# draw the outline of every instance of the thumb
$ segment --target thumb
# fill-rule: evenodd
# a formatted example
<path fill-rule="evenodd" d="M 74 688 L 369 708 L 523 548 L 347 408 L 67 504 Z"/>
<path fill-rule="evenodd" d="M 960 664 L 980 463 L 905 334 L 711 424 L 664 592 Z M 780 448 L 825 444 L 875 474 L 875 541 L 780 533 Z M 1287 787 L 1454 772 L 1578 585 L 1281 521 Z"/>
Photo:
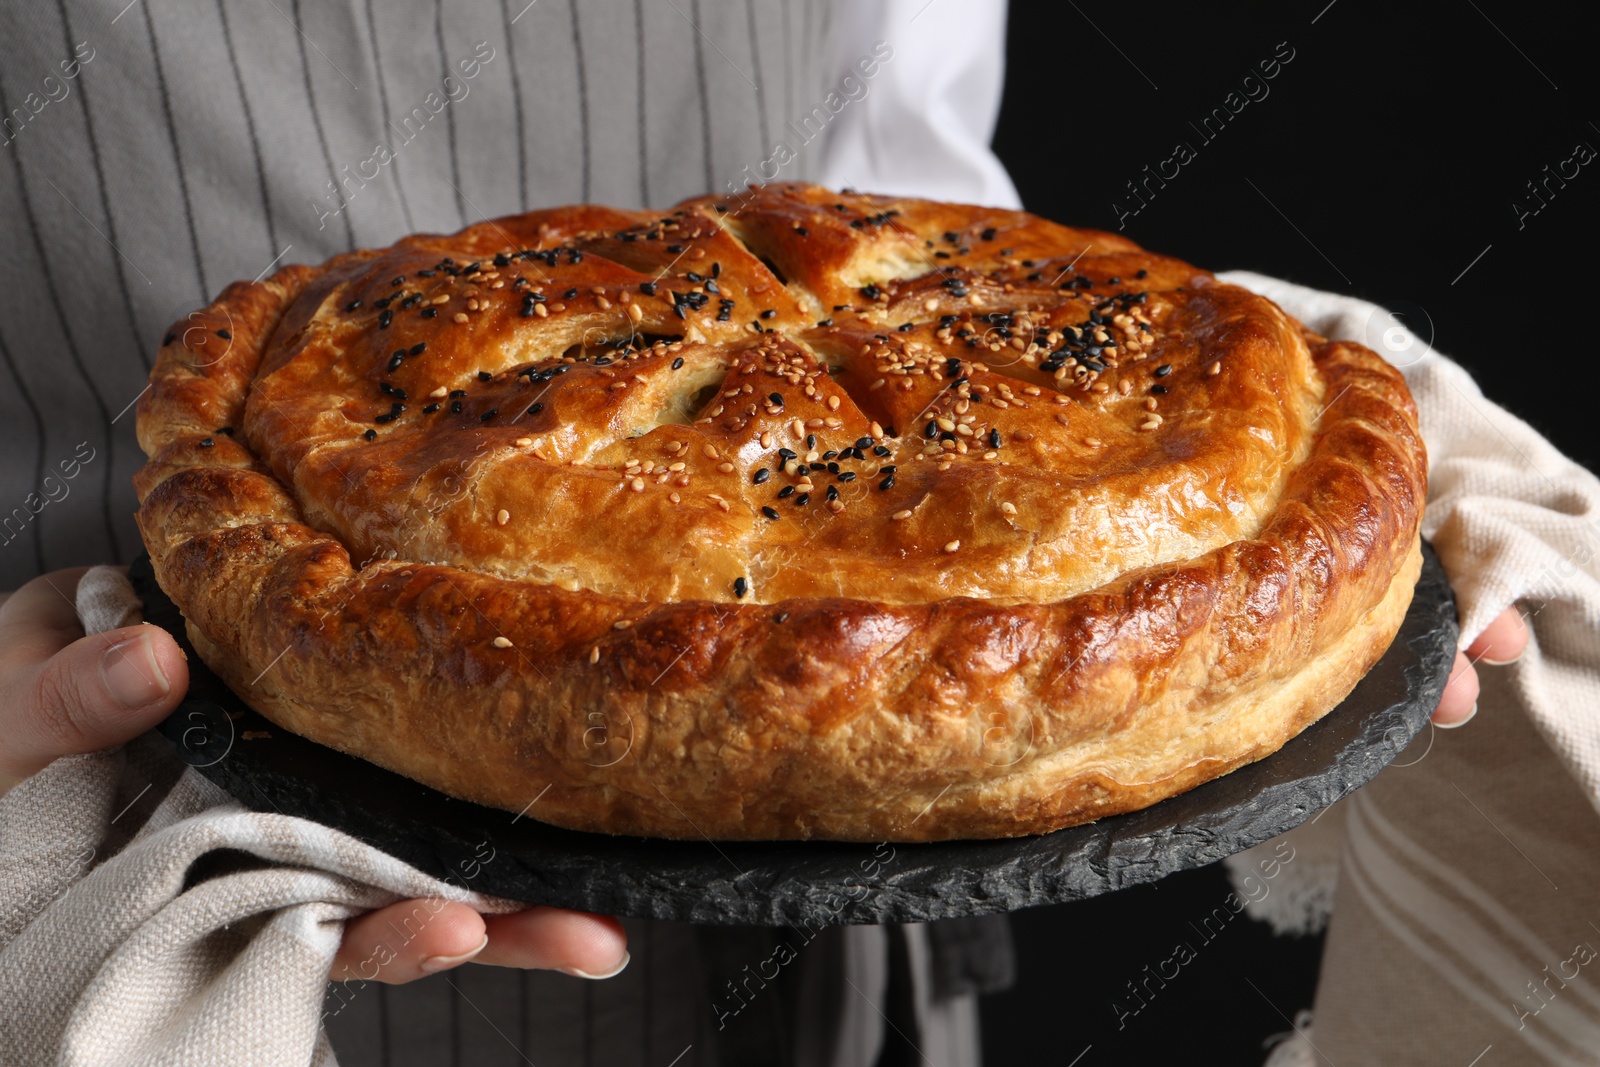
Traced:
<path fill-rule="evenodd" d="M 23 766 L 15 769 L 27 774 L 64 755 L 91 752 L 128 741 L 156 725 L 183 699 L 189 681 L 184 655 L 170 635 L 157 626 L 135 625 L 84 637 L 63 648 L 39 665 L 21 703 L 11 709 L 9 756 Z"/>

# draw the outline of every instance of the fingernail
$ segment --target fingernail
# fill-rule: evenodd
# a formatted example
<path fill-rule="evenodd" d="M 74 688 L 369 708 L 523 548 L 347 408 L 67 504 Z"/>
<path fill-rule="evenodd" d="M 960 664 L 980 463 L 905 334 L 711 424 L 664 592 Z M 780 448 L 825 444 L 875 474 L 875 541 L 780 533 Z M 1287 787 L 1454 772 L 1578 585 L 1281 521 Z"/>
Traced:
<path fill-rule="evenodd" d="M 1434 723 L 1438 728 L 1445 729 L 1453 729 L 1461 727 L 1471 720 L 1478 713 L 1478 704 L 1475 702 L 1468 714 L 1463 718 L 1457 721 L 1450 723 Z"/>
<path fill-rule="evenodd" d="M 423 959 L 419 965 L 419 969 L 425 973 L 436 973 L 454 967 L 470 960 L 482 952 L 489 942 L 486 934 L 481 943 L 469 952 L 453 956 L 434 956 Z"/>
<path fill-rule="evenodd" d="M 170 685 L 157 662 L 149 636 L 141 634 L 107 648 L 101 658 L 101 670 L 103 683 L 107 691 L 124 706 L 131 709 L 143 707 L 169 693 Z"/>
<path fill-rule="evenodd" d="M 1483 657 L 1477 662 L 1493 666 L 1500 667 L 1514 664 L 1523 658 L 1525 650 L 1508 659 L 1502 660 L 1492 659 L 1487 657 Z"/>
<path fill-rule="evenodd" d="M 623 956 L 613 969 L 602 973 L 590 973 L 574 968 L 564 968 L 558 969 L 563 973 L 572 976 L 592 980 L 600 980 L 613 977 L 626 968 L 631 958 L 631 954 L 625 951 Z"/>

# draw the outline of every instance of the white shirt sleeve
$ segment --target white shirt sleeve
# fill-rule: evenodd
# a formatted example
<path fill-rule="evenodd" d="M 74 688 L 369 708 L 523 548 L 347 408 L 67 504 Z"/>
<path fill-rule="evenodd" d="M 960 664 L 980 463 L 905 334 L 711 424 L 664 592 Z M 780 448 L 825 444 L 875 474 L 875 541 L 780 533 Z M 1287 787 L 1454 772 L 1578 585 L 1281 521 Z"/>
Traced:
<path fill-rule="evenodd" d="M 1007 172 L 989 146 L 1000 107 L 1004 76 L 1006 3 L 1002 0 L 864 0 L 850 4 L 836 38 L 838 76 L 832 88 L 850 101 L 829 124 L 820 146 L 822 155 L 817 180 L 828 187 L 1017 208 L 1021 201 Z M 889 51 L 869 79 L 857 64 L 873 53 Z"/>

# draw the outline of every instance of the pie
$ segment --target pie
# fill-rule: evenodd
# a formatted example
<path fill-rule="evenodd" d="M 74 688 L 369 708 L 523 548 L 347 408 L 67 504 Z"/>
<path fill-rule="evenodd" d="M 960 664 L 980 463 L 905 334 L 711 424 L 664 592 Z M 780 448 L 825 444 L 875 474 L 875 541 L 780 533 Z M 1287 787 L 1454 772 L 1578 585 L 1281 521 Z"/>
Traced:
<path fill-rule="evenodd" d="M 167 334 L 138 412 L 140 527 L 160 584 L 182 610 L 196 651 L 244 700 L 281 727 L 459 797 L 573 829 L 668 838 L 922 840 L 1030 835 L 1149 805 L 1270 754 L 1341 701 L 1396 635 L 1419 572 L 1426 462 L 1413 403 L 1398 373 L 1366 347 L 1319 338 L 1268 300 L 1113 234 L 1065 227 L 1022 212 L 784 184 L 686 202 L 664 214 L 587 205 L 528 212 L 234 284 Z"/>

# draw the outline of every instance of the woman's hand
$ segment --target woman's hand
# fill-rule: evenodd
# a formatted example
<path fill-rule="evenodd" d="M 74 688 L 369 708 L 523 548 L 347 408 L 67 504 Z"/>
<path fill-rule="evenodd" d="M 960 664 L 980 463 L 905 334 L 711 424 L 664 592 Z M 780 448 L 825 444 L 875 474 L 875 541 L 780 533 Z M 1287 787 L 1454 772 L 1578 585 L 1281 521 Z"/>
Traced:
<path fill-rule="evenodd" d="M 157 725 L 179 704 L 188 688 L 185 657 L 173 638 L 161 628 L 140 624 L 85 637 L 75 607 L 78 583 L 87 568 L 74 568 L 37 577 L 12 594 L 0 594 L 0 791 L 65 755 L 91 752 L 127 742 Z M 621 924 L 612 918 L 546 907 L 505 915 L 483 916 L 464 904 L 435 900 L 408 900 L 359 916 L 347 924 L 331 977 L 401 983 L 468 961 L 513 967 L 558 969 L 585 977 L 607 977 L 621 970 L 628 960 Z"/>
<path fill-rule="evenodd" d="M 0 775 L 8 784 L 27 777 L 61 756 L 91 752 L 129 741 L 162 721 L 183 698 L 189 680 L 184 656 L 173 638 L 160 628 L 139 624 L 85 637 L 74 605 L 78 584 L 87 567 L 42 574 L 0 602 Z"/>
<path fill-rule="evenodd" d="M 1479 663 L 1500 666 L 1513 662 L 1524 653 L 1528 640 L 1528 630 L 1517 608 L 1511 607 L 1497 616 L 1463 653 L 1457 653 L 1452 671 L 1432 720 L 1437 727 L 1452 728 L 1463 725 L 1476 714 L 1479 686 L 1475 666 Z"/>

